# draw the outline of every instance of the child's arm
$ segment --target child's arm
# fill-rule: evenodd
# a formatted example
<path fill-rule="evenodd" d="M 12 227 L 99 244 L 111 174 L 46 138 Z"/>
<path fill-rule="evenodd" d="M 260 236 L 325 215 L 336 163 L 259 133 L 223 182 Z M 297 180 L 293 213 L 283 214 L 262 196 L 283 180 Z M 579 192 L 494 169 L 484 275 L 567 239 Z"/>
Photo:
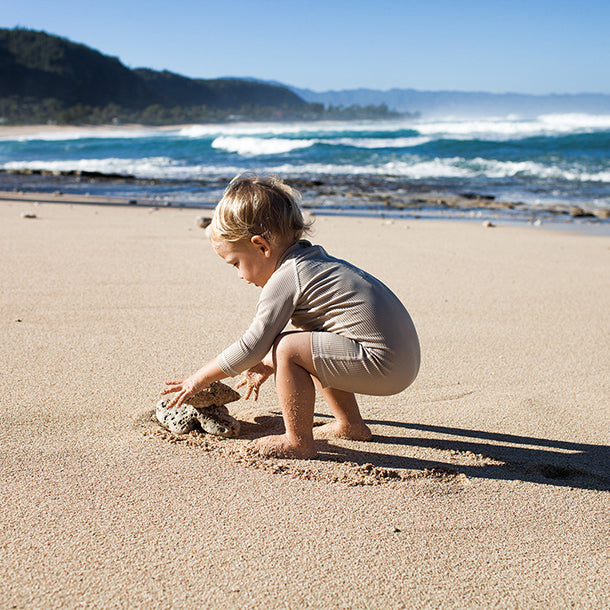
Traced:
<path fill-rule="evenodd" d="M 201 369 L 189 377 L 183 380 L 166 381 L 165 385 L 172 386 L 161 391 L 161 395 L 177 393 L 167 405 L 167 408 L 178 407 L 185 402 L 189 398 L 206 388 L 210 383 L 223 379 L 228 376 L 218 365 L 215 359 L 205 364 Z"/>

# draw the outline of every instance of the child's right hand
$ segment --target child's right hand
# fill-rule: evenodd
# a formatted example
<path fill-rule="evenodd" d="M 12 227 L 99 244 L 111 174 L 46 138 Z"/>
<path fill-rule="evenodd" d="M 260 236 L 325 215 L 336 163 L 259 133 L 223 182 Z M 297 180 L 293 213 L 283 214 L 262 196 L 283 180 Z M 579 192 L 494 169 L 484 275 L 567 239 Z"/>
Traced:
<path fill-rule="evenodd" d="M 244 398 L 247 399 L 252 395 L 255 402 L 258 398 L 260 386 L 272 375 L 274 371 L 273 367 L 269 366 L 263 362 L 259 362 L 259 363 L 247 370 L 242 374 L 243 378 L 236 384 L 236 388 L 247 386 L 247 389 Z"/>
<path fill-rule="evenodd" d="M 189 398 L 204 389 L 212 382 L 221 380 L 227 376 L 218 365 L 216 359 L 208 362 L 198 371 L 185 379 L 166 381 L 165 385 L 170 387 L 166 388 L 159 393 L 163 395 L 174 393 L 176 394 L 166 406 L 168 408 L 179 407 Z"/>
<path fill-rule="evenodd" d="M 159 392 L 162 395 L 174 393 L 176 394 L 167 405 L 167 408 L 180 407 L 186 400 L 199 392 L 208 386 L 211 381 L 208 374 L 209 365 L 207 365 L 186 379 L 178 380 L 166 381 L 164 385 L 171 386 Z"/>

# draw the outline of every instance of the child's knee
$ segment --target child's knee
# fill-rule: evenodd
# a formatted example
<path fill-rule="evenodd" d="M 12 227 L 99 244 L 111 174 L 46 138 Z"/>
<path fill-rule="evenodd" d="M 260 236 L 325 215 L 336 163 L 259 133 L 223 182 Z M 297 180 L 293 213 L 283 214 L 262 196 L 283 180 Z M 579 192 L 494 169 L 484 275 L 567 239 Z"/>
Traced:
<path fill-rule="evenodd" d="M 285 361 L 290 359 L 295 352 L 291 335 L 295 333 L 285 332 L 277 336 L 273 345 L 273 353 L 275 361 Z"/>
<path fill-rule="evenodd" d="M 310 333 L 306 332 L 289 332 L 282 333 L 275 339 L 273 347 L 273 355 L 274 363 L 295 363 L 308 369 L 311 367 L 312 359 Z"/>

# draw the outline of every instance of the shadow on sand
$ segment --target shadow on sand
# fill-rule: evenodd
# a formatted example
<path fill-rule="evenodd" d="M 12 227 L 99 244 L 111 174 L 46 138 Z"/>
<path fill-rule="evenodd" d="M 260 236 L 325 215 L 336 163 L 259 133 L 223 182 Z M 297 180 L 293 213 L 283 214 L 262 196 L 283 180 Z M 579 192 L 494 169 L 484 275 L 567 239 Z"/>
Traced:
<path fill-rule="evenodd" d="M 439 450 L 441 455 L 446 452 L 448 460 L 427 460 L 386 453 L 366 452 L 350 455 L 350 459 L 358 463 L 362 460 L 384 468 L 433 469 L 453 469 L 471 478 L 490 478 L 504 480 L 518 480 L 563 486 L 610 491 L 610 447 L 606 446 L 572 442 L 432 425 L 378 420 L 367 420 L 368 425 L 400 428 L 407 431 L 423 433 L 409 436 L 395 436 L 374 434 L 373 441 L 378 444 Z"/>
<path fill-rule="evenodd" d="M 441 426 L 382 420 L 365 420 L 373 429 L 373 443 L 377 446 L 386 445 L 389 452 L 367 451 L 368 443 L 357 443 L 358 448 L 342 446 L 331 441 L 317 440 L 320 461 L 348 461 L 359 465 L 370 464 L 378 468 L 416 471 L 443 471 L 460 473 L 470 478 L 525 481 L 551 485 L 606 491 L 610 490 L 610 447 L 606 446 Z M 255 419 L 256 423 L 251 423 L 248 436 L 254 438 L 270 433 L 271 426 L 277 434 L 283 427 L 280 413 Z M 408 447 L 413 449 L 407 453 L 415 454 L 417 449 L 435 450 L 439 459 L 423 459 L 405 454 Z M 376 433 L 376 428 L 399 428 L 401 433 L 394 435 Z M 331 416 L 315 414 L 318 421 Z"/>

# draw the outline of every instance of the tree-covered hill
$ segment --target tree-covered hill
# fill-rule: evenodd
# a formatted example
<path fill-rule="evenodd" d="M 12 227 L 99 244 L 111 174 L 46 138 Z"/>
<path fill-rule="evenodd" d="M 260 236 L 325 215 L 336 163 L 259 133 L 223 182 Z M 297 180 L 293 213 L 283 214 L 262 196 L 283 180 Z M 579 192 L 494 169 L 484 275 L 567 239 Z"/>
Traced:
<path fill-rule="evenodd" d="M 268 106 L 278 108 L 304 108 L 308 104 L 286 87 L 265 84 L 254 81 L 228 78 L 207 80 L 199 79 L 192 79 L 166 71 L 160 72 L 147 69 L 137 69 L 133 71 L 155 96 L 154 102 L 167 106 L 204 104 L 212 108 L 227 109 L 237 109 L 245 105 Z"/>
<path fill-rule="evenodd" d="M 287 116 L 321 110 L 322 106 L 307 103 L 286 87 L 239 79 L 192 79 L 165 71 L 159 72 L 148 69 L 131 70 L 122 64 L 118 58 L 105 55 L 84 45 L 42 32 L 18 28 L 14 29 L 0 29 L 0 116 L 6 122 L 37 122 L 43 121 L 74 122 L 104 122 L 115 119 L 128 120 L 144 120 L 155 123 L 189 120 L 221 119 L 229 113 L 251 115 Z"/>
<path fill-rule="evenodd" d="M 112 102 L 128 107 L 137 108 L 146 105 L 148 91 L 146 84 L 139 76 L 126 67 L 116 58 L 106 56 L 83 45 L 41 32 L 20 29 L 10 30 L 0 30 L 0 98 L 12 97 L 40 99 L 51 98 L 69 107 L 78 103 L 93 106 L 103 106 Z"/>

